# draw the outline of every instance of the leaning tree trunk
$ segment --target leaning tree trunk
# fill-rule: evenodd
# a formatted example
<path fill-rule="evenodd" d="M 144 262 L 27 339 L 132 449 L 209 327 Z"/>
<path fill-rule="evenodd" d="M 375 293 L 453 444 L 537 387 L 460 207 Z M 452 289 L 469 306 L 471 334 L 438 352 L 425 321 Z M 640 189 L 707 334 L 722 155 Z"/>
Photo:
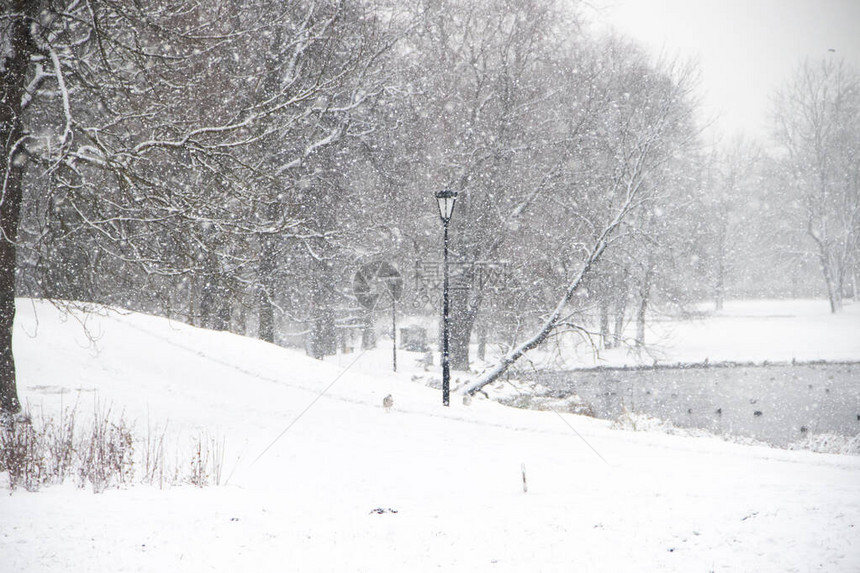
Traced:
<path fill-rule="evenodd" d="M 499 360 L 496 365 L 482 375 L 465 386 L 463 390 L 465 394 L 473 394 L 485 386 L 492 383 L 505 373 L 512 365 L 528 352 L 536 348 L 545 341 L 548 336 L 556 330 L 565 312 L 565 308 L 573 297 L 581 288 L 583 283 L 600 259 L 607 248 L 609 238 L 621 224 L 630 209 L 637 195 L 638 185 L 628 196 L 627 200 L 615 217 L 598 236 L 588 255 L 582 264 L 578 273 L 569 285 L 555 308 L 538 331 Z"/>
<path fill-rule="evenodd" d="M 12 22 L 9 29 L 11 53 L 6 56 L 0 81 L 0 139 L 2 146 L 0 153 L 0 176 L 2 180 L 2 189 L 0 193 L 0 294 L 0 411 L 7 413 L 20 412 L 20 404 L 17 393 L 16 376 L 12 342 L 15 313 L 15 293 L 16 249 L 21 212 L 23 171 L 27 159 L 22 148 L 23 135 L 22 101 L 30 57 L 33 48 L 29 33 L 29 18 L 18 17 Z M 18 12 L 33 17 L 37 3 L 24 0 L 13 1 L 10 13 Z"/>
<path fill-rule="evenodd" d="M 464 394 L 473 394 L 485 386 L 492 383 L 502 375 L 517 361 L 527 353 L 540 345 L 557 327 L 564 313 L 565 308 L 575 293 L 579 291 L 584 281 L 605 250 L 607 245 L 606 241 L 608 237 L 620 223 L 621 215 L 601 235 L 587 258 L 583 263 L 577 276 L 569 285 L 556 307 L 539 331 L 501 358 L 496 365 L 477 379 L 467 384 L 463 390 Z"/>

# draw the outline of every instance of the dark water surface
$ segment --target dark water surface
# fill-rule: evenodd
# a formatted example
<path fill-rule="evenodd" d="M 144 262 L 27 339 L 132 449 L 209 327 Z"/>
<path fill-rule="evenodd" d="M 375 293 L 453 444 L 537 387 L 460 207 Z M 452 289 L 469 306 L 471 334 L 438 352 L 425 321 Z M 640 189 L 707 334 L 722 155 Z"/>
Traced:
<path fill-rule="evenodd" d="M 541 373 L 535 379 L 561 395 L 577 394 L 590 404 L 597 418 L 614 419 L 622 412 L 622 404 L 631 410 L 670 421 L 678 427 L 699 428 L 720 434 L 731 434 L 749 437 L 782 447 L 811 435 L 828 433 L 849 436 L 860 435 L 860 363 L 817 363 L 749 366 L 704 366 L 669 368 L 617 369 L 599 369 Z"/>

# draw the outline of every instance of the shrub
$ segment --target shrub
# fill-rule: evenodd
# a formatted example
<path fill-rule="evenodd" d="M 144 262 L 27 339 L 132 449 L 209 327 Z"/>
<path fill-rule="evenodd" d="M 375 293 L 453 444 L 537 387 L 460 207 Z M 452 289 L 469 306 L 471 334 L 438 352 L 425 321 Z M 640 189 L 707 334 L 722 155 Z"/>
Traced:
<path fill-rule="evenodd" d="M 201 434 L 195 440 L 190 464 L 182 471 L 178 460 L 172 471 L 165 467 L 165 454 L 164 447 L 166 428 L 147 428 L 147 434 L 141 445 L 123 416 L 112 420 L 110 409 L 103 413 L 97 406 L 91 423 L 82 431 L 75 408 L 61 411 L 58 421 L 42 413 L 37 419 L 30 415 L 29 406 L 23 415 L 0 419 L 0 473 L 7 472 L 10 490 L 22 487 L 29 491 L 36 491 L 47 484 L 62 484 L 67 477 L 73 477 L 80 489 L 90 484 L 95 493 L 100 493 L 109 488 L 126 486 L 134 483 L 136 467 L 142 467 L 140 482 L 161 487 L 167 484 L 189 483 L 198 487 L 221 484 L 225 445 L 224 441 Z M 143 451 L 136 455 L 138 449 Z"/>
<path fill-rule="evenodd" d="M 79 462 L 78 466 L 79 486 L 84 487 L 88 481 L 96 493 L 102 492 L 109 487 L 130 484 L 134 474 L 134 438 L 122 415 L 116 423 L 110 420 L 109 411 L 103 415 L 96 409 L 90 431 L 78 445 Z"/>
<path fill-rule="evenodd" d="M 33 427 L 28 411 L 22 416 L 5 418 L 0 429 L 0 470 L 8 473 L 10 489 L 14 490 L 18 487 L 23 487 L 29 491 L 37 491 L 41 485 L 47 481 L 49 474 L 46 465 L 44 438 L 43 433 Z"/>

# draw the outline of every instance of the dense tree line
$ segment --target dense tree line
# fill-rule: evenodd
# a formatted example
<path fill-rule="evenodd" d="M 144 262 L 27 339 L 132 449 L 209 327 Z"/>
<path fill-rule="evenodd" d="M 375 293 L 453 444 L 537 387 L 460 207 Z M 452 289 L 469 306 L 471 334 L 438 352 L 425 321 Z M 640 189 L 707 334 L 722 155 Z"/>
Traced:
<path fill-rule="evenodd" d="M 385 0 L 213 0 L 204 4 L 182 0 L 4 0 L 0 28 L 0 123 L 2 190 L 0 197 L 0 396 L 4 412 L 18 410 L 11 336 L 16 295 L 101 303 L 176 317 L 201 326 L 233 331 L 281 344 L 301 340 L 314 357 L 333 353 L 346 332 L 363 328 L 362 344 L 373 345 L 374 312 L 359 306 L 349 287 L 355 271 L 365 263 L 384 260 L 397 264 L 407 280 L 402 307 L 412 313 L 435 313 L 437 293 L 422 299 L 411 269 L 442 258 L 433 192 L 446 186 L 459 192 L 452 228 L 452 255 L 462 287 L 453 291 L 452 366 L 468 369 L 470 341 L 499 343 L 509 349 L 500 371 L 552 334 L 572 329 L 608 346 L 624 343 L 627 321 L 636 322 L 635 343 L 645 344 L 645 318 L 655 308 L 748 293 L 742 281 L 765 259 L 782 261 L 784 273 L 757 282 L 776 289 L 817 257 L 835 311 L 857 271 L 857 79 L 847 68 L 809 66 L 779 102 L 779 136 L 787 154 L 774 158 L 744 148 L 709 154 L 702 147 L 694 115 L 695 69 L 680 62 L 656 61 L 624 38 L 592 36 L 569 3 L 534 0 L 425 0 L 411 4 Z M 480 280 L 481 262 L 505 263 L 505 288 Z M 806 232 L 805 238 L 786 225 L 785 208 Z M 795 202 L 773 200 L 791 188 Z M 763 253 L 759 239 L 779 237 Z"/>

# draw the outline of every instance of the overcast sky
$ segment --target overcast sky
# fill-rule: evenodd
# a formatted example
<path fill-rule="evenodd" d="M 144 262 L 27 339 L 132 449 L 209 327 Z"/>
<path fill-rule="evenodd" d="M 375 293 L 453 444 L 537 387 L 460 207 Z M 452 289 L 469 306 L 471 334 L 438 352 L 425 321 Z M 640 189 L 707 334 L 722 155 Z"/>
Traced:
<path fill-rule="evenodd" d="M 702 77 L 703 101 L 709 114 L 717 117 L 716 128 L 727 137 L 739 131 L 760 139 L 767 137 L 771 94 L 786 82 L 804 59 L 841 58 L 860 69 L 860 0 L 588 0 L 597 9 L 589 11 L 589 17 L 638 40 L 655 54 L 691 56 L 698 59 Z"/>

